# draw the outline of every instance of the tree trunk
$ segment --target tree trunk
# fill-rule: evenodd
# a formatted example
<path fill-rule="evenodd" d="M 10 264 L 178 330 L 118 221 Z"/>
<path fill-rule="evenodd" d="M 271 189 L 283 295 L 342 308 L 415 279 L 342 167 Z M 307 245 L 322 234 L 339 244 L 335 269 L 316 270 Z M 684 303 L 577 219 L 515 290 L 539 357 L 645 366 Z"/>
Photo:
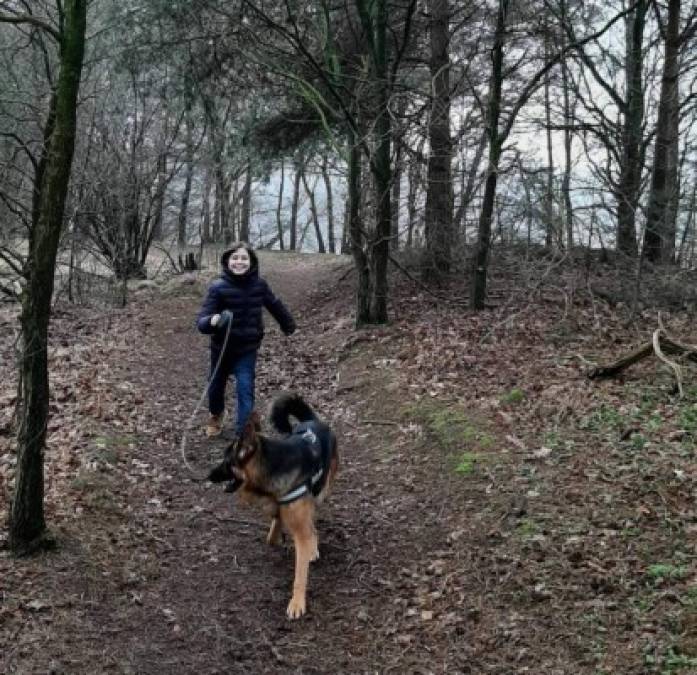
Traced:
<path fill-rule="evenodd" d="M 157 165 L 157 177 L 155 183 L 155 193 L 153 199 L 152 207 L 153 211 L 152 216 L 151 240 L 161 241 L 163 238 L 162 224 L 163 226 L 164 204 L 164 195 L 167 183 L 167 157 L 166 152 L 162 151 L 158 156 Z"/>
<path fill-rule="evenodd" d="M 450 11 L 449 0 L 431 0 L 430 39 L 430 72 L 433 91 L 428 133 L 430 149 L 427 168 L 427 189 L 425 215 L 426 258 L 423 270 L 425 278 L 436 279 L 448 275 L 452 262 L 452 253 L 454 244 L 451 165 L 452 159 L 452 145 L 450 135 L 450 121 L 449 46 L 450 36 L 449 27 Z"/>
<path fill-rule="evenodd" d="M 214 195 L 213 218 L 213 233 L 212 237 L 214 242 L 219 243 L 223 241 L 223 229 L 225 225 L 224 213 L 226 216 L 225 198 L 221 162 L 221 158 L 216 158 L 214 169 Z"/>
<path fill-rule="evenodd" d="M 558 245 L 559 239 L 554 217 L 554 163 L 551 122 L 550 79 L 549 70 L 544 77 L 544 97 L 546 136 L 547 163 L 546 170 L 546 181 L 544 203 L 545 225 L 545 245 L 549 250 Z M 548 32 L 545 34 L 545 60 L 549 60 L 550 48 L 549 44 L 550 38 Z"/>
<path fill-rule="evenodd" d="M 180 203 L 180 208 L 178 216 L 178 220 L 177 233 L 179 246 L 186 246 L 188 242 L 188 234 L 187 230 L 188 218 L 188 209 L 193 179 L 194 166 L 191 158 L 187 156 L 185 171 L 185 182 Z"/>
<path fill-rule="evenodd" d="M 375 224 L 375 234 L 369 248 L 371 283 L 371 292 L 368 323 L 375 324 L 386 323 L 388 319 L 387 304 L 388 289 L 387 272 L 391 223 L 391 118 L 388 113 L 389 103 L 388 91 L 387 0 L 376 0 L 373 6 L 373 31 L 375 84 L 377 85 L 376 102 L 377 119 L 372 128 L 375 153 L 371 166 L 375 187 L 376 203 Z"/>
<path fill-rule="evenodd" d="M 392 181 L 392 206 L 392 216 L 390 242 L 390 250 L 394 252 L 399 250 L 399 221 L 401 197 L 401 187 L 403 168 L 401 160 L 401 147 L 396 153 L 394 163 L 394 173 Z"/>
<path fill-rule="evenodd" d="M 250 236 L 250 226 L 252 202 L 252 167 L 251 160 L 248 160 L 245 175 L 245 182 L 242 197 L 242 206 L 239 230 L 239 235 L 238 239 L 245 242 L 249 242 Z"/>
<path fill-rule="evenodd" d="M 695 210 L 697 207 L 697 182 L 693 182 L 692 190 L 689 203 L 687 210 L 687 220 L 684 227 L 676 259 L 676 263 L 681 267 L 685 260 L 685 254 L 686 242 L 690 241 L 695 242 L 694 230 Z M 693 265 L 690 262 L 690 267 Z"/>
<path fill-rule="evenodd" d="M 76 113 L 85 44 L 87 0 L 65 0 L 60 52 L 60 71 L 55 92 L 55 118 L 50 113 L 47 125 L 53 128 L 49 135 L 45 167 L 39 190 L 38 206 L 30 237 L 26 272 L 26 287 L 22 296 L 22 351 L 20 359 L 20 374 L 23 394 L 20 408 L 16 479 L 9 519 L 9 541 L 11 549 L 18 554 L 26 553 L 42 546 L 46 526 L 44 512 L 44 450 L 48 417 L 49 385 L 47 358 L 48 327 L 54 283 L 55 262 L 63 220 L 76 134 Z"/>
<path fill-rule="evenodd" d="M 326 154 L 323 159 L 321 168 L 325 187 L 327 207 L 327 241 L 329 252 L 333 254 L 336 253 L 334 216 L 333 209 L 333 194 L 331 180 L 329 173 Z"/>
<path fill-rule="evenodd" d="M 353 256 L 357 272 L 356 301 L 356 325 L 360 326 L 369 323 L 370 311 L 371 282 L 368 258 L 365 251 L 364 234 L 360 215 L 361 211 L 361 153 L 354 133 L 351 129 L 348 134 L 349 150 L 348 195 L 348 227 L 351 251 Z"/>
<path fill-rule="evenodd" d="M 405 244 L 407 249 L 411 249 L 414 245 L 414 233 L 417 222 L 417 205 L 418 187 L 420 175 L 420 167 L 418 162 L 410 162 L 408 170 L 408 179 L 407 212 L 407 235 Z"/>
<path fill-rule="evenodd" d="M 567 57 L 561 59 L 561 67 L 563 98 L 564 132 L 564 170 L 561 188 L 564 211 L 564 219 L 567 251 L 571 251 L 574 245 L 573 230 L 573 209 L 571 197 L 572 151 L 573 138 L 571 127 L 573 120 L 573 113 L 570 101 L 570 87 Z M 561 14 L 562 24 L 566 22 L 566 0 L 561 0 Z M 566 47 L 566 32 L 561 30 L 562 47 Z"/>
<path fill-rule="evenodd" d="M 314 189 L 311 189 L 308 184 L 305 171 L 303 171 L 301 176 L 303 185 L 310 202 L 310 206 L 312 221 L 314 227 L 316 240 L 319 253 L 326 253 L 325 246 L 321 231 L 316 204 Z"/>
<path fill-rule="evenodd" d="M 211 173 L 210 169 L 206 173 L 206 182 L 203 188 L 203 203 L 201 206 L 201 244 L 209 244 L 214 240 L 211 236 L 211 189 L 213 181 L 211 179 Z"/>
<path fill-rule="evenodd" d="M 239 179 L 231 176 L 228 180 L 226 191 L 226 197 L 227 211 L 229 215 L 228 225 L 225 230 L 225 243 L 228 244 L 240 240 L 238 223 L 241 218 L 241 210 L 242 210 L 239 186 Z"/>
<path fill-rule="evenodd" d="M 648 4 L 648 0 L 639 0 L 634 11 L 627 33 L 627 48 L 625 70 L 628 85 L 625 100 L 624 121 L 622 133 L 622 155 L 617 195 L 618 205 L 617 248 L 619 252 L 630 257 L 636 257 L 638 249 L 636 235 L 636 216 L 641 185 L 643 128 L 644 107 L 643 68 L 644 55 L 643 40 Z"/>
<path fill-rule="evenodd" d="M 487 126 L 489 137 L 489 158 L 485 188 L 478 228 L 478 239 L 472 268 L 471 303 L 472 309 L 479 310 L 484 309 L 486 296 L 488 264 L 491 234 L 491 225 L 496 193 L 498 170 L 502 140 L 499 135 L 499 122 L 503 75 L 503 49 L 509 0 L 499 0 L 496 29 L 492 54 L 492 69 L 487 116 Z"/>
<path fill-rule="evenodd" d="M 193 180 L 194 168 L 193 124 L 190 113 L 191 111 L 191 103 L 187 102 L 187 109 L 185 151 L 185 182 L 180 203 L 180 208 L 178 216 L 177 236 L 179 247 L 187 246 L 188 241 L 187 225 L 188 219 L 188 208 Z"/>
<path fill-rule="evenodd" d="M 479 173 L 479 167 L 485 150 L 487 146 L 488 133 L 485 127 L 483 130 L 467 175 L 466 183 L 461 191 L 460 202 L 455 218 L 456 226 L 460 232 L 464 242 L 467 238 L 466 233 L 467 222 L 466 221 L 466 213 L 474 195 L 477 177 Z M 464 172 L 464 158 L 463 160 L 463 174 Z"/>
<path fill-rule="evenodd" d="M 285 173 L 285 164 L 284 159 L 281 159 L 280 170 L 280 178 L 279 191 L 276 211 L 277 233 L 280 251 L 284 250 L 283 227 L 282 215 Z"/>
<path fill-rule="evenodd" d="M 290 232 L 290 240 L 289 249 L 294 252 L 297 246 L 298 212 L 299 206 L 301 177 L 304 170 L 304 161 L 302 158 L 294 162 L 295 173 L 293 187 L 293 195 L 291 205 Z"/>
<path fill-rule="evenodd" d="M 680 105 L 679 92 L 679 61 L 681 0 L 668 0 L 668 16 L 665 42 L 664 63 L 661 87 L 651 183 L 647 212 L 647 218 L 643 252 L 644 257 L 651 262 L 661 264 L 669 264 L 674 262 L 676 230 L 674 211 L 670 206 L 678 190 L 677 149 Z"/>

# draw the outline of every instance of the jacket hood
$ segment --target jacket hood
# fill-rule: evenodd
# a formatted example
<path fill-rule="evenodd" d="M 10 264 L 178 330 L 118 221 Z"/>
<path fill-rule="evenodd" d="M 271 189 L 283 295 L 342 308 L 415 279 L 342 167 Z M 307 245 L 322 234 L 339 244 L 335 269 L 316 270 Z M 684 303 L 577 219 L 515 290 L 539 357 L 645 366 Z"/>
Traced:
<path fill-rule="evenodd" d="M 248 252 L 250 259 L 250 268 L 244 276 L 259 272 L 259 263 L 257 255 L 253 248 L 247 242 L 234 242 L 228 249 L 224 251 L 221 257 L 221 264 L 224 272 L 228 272 L 228 260 L 231 254 L 238 249 L 243 248 Z"/>

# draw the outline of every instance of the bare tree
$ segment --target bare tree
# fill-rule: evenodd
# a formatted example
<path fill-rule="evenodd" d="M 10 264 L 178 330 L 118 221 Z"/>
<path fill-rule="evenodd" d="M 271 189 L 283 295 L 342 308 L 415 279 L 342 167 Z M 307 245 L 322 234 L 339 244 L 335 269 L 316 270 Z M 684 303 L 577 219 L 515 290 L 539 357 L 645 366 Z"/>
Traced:
<path fill-rule="evenodd" d="M 598 39 L 629 12 L 632 8 L 623 11 L 610 18 L 598 31 L 567 45 L 548 58 L 545 63 L 519 86 L 520 92 L 513 101 L 508 101 L 508 111 L 504 121 L 501 120 L 502 88 L 504 76 L 504 57 L 508 16 L 514 0 L 499 0 L 492 49 L 492 70 L 490 75 L 486 125 L 488 133 L 489 158 L 484 192 L 478 227 L 478 240 L 472 267 L 471 302 L 472 309 L 483 309 L 485 305 L 489 252 L 491 240 L 491 227 L 497 187 L 499 164 L 504 144 L 511 132 L 517 116 L 533 94 L 539 89 L 548 71 L 552 68 L 572 49 L 581 50 L 585 44 Z"/>
<path fill-rule="evenodd" d="M 697 22 L 694 12 L 682 32 L 680 28 L 681 18 L 681 0 L 668 0 L 668 11 L 666 24 L 662 32 L 664 36 L 664 48 L 663 65 L 651 182 L 648 204 L 643 252 L 644 257 L 651 262 L 666 264 L 674 262 L 677 230 L 676 223 L 677 211 L 674 207 L 679 193 L 678 170 L 679 148 L 679 127 L 681 102 L 679 85 L 680 79 L 680 48 L 697 32 Z"/>
<path fill-rule="evenodd" d="M 20 365 L 21 390 L 16 479 L 9 519 L 9 540 L 12 550 L 20 555 L 48 545 L 43 502 L 44 490 L 44 450 L 48 417 L 49 379 L 47 360 L 48 330 L 57 251 L 63 223 L 76 135 L 76 112 L 83 62 L 87 16 L 87 0 L 67 0 L 57 3 L 58 30 L 45 21 L 10 10 L 0 13 L 0 22 L 34 25 L 58 42 L 59 74 L 50 98 L 44 133 L 45 147 L 36 169 L 34 206 L 28 253 L 23 270 L 26 283 L 22 296 L 21 328 L 22 334 Z"/>
<path fill-rule="evenodd" d="M 450 134 L 450 60 L 449 50 L 450 34 L 449 28 L 450 14 L 450 0 L 431 0 L 430 13 L 430 43 L 431 109 L 428 132 L 430 149 L 427 168 L 427 187 L 425 221 L 426 259 L 423 269 L 426 278 L 438 278 L 450 271 L 454 238 L 451 164 L 452 160 L 452 146 Z"/>

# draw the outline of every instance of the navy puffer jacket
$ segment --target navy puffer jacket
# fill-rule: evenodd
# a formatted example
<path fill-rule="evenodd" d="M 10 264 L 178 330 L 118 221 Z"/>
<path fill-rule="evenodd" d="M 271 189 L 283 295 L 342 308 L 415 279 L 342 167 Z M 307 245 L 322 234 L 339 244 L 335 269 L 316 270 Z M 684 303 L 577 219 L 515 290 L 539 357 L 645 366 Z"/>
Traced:
<path fill-rule="evenodd" d="M 226 353 L 243 353 L 258 348 L 264 335 L 263 308 L 265 307 L 279 324 L 284 334 L 289 335 L 295 331 L 295 322 L 288 309 L 273 293 L 267 282 L 259 276 L 259 265 L 257 256 L 251 248 L 245 246 L 250 256 L 250 269 L 243 275 L 233 275 L 227 266 L 229 255 L 241 245 L 236 245 L 224 252 L 221 258 L 222 270 L 221 276 L 209 286 L 207 293 L 197 318 L 197 328 L 202 333 L 211 335 L 211 348 L 215 351 L 219 350 L 225 340 L 226 328 L 217 329 L 209 323 L 213 315 L 218 314 L 227 309 L 234 313 Z"/>

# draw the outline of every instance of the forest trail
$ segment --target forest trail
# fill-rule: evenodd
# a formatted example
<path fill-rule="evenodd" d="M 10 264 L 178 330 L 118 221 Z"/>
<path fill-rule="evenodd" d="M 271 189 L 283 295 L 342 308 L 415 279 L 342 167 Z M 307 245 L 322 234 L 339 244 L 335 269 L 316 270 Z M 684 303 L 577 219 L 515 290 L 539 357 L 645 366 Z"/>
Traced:
<path fill-rule="evenodd" d="M 403 280 L 393 283 L 392 325 L 358 332 L 353 329 L 352 280 L 346 258 L 262 252 L 261 271 L 297 318 L 300 330 L 288 341 L 269 317 L 257 373 L 257 404 L 264 414 L 275 393 L 293 388 L 307 398 L 337 431 L 342 462 L 335 490 L 318 517 L 321 559 L 310 568 L 308 615 L 293 623 L 284 617 L 293 577 L 292 547 L 268 548 L 264 517 L 214 486 L 192 480 L 179 452 L 184 427 L 201 395 L 207 366 L 207 338 L 194 331 L 193 321 L 212 270 L 193 283 L 139 292 L 125 311 L 58 311 L 52 332 L 53 413 L 47 452 L 47 518 L 59 541 L 58 551 L 19 561 L 0 551 L 0 673 L 533 673 L 537 675 L 690 672 L 691 589 L 694 497 L 684 477 L 693 471 L 682 459 L 693 454 L 695 428 L 688 427 L 684 410 L 664 401 L 668 377 L 657 380 L 650 400 L 643 385 L 650 363 L 627 383 L 589 384 L 574 354 L 587 348 L 588 323 L 597 320 L 596 307 L 578 311 L 572 332 L 556 306 L 544 306 L 506 326 L 505 341 L 491 334 L 501 315 L 470 315 L 455 305 L 435 306 L 431 298 Z M 186 444 L 186 458 L 202 474 L 221 457 L 226 439 L 211 442 L 203 437 L 204 405 Z M 646 440 L 640 445 L 623 431 L 630 396 L 653 401 L 631 420 Z M 5 479 L 11 459 L 7 420 L 0 417 L 0 475 Z M 666 420 L 683 421 L 682 435 L 656 425 L 658 411 Z M 674 439 L 657 454 L 652 432 Z M 11 402 L 12 381 L 0 391 L 0 401 Z M 607 316 L 605 325 L 616 330 L 620 322 Z"/>
<path fill-rule="evenodd" d="M 262 273 L 295 315 L 301 328 L 291 340 L 284 339 L 270 316 L 257 370 L 257 403 L 263 411 L 276 391 L 291 389 L 301 392 L 338 431 L 342 462 L 334 494 L 319 512 L 320 560 L 311 567 L 307 617 L 292 623 L 284 617 L 293 575 L 292 546 L 272 550 L 264 541 L 267 524 L 262 514 L 242 506 L 216 486 L 191 481 L 178 450 L 184 425 L 202 393 L 207 365 L 207 339 L 191 328 L 206 284 L 183 287 L 183 292 L 135 301 L 125 316 L 113 316 L 111 328 L 125 338 L 100 369 L 99 383 L 126 396 L 120 412 L 137 416 L 136 432 L 109 426 L 107 413 L 97 411 L 102 423 L 92 463 L 72 481 L 72 488 L 83 490 L 77 519 L 58 527 L 59 551 L 26 562 L 2 558 L 5 620 L 21 619 L 2 649 L 2 672 L 245 673 L 280 672 L 373 672 L 387 668 L 403 673 L 436 667 L 435 644 L 425 645 L 389 622 L 405 608 L 395 603 L 400 569 L 406 572 L 441 533 L 436 516 L 439 498 L 414 489 L 410 456 L 387 462 L 380 423 L 359 429 L 359 409 L 374 397 L 381 399 L 383 378 L 372 378 L 360 358 L 356 367 L 345 359 L 352 332 L 350 296 L 337 304 L 333 293 L 348 264 L 327 257 L 262 254 Z M 202 473 L 220 458 L 225 442 L 204 439 L 205 404 L 186 445 L 187 460 Z M 364 379 L 337 383 L 338 366 L 343 380 Z"/>

